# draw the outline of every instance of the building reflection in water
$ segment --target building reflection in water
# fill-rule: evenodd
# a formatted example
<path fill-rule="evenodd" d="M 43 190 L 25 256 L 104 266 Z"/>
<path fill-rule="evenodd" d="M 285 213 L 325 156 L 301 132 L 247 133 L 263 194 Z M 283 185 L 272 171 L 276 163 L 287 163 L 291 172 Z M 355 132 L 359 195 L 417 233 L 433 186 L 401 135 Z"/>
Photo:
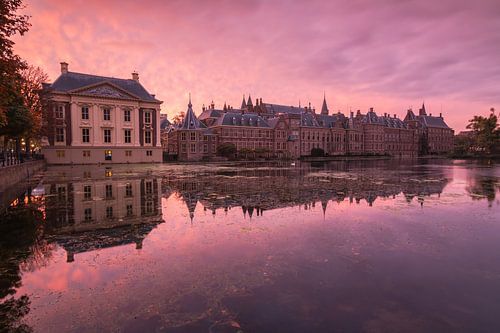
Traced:
<path fill-rule="evenodd" d="M 163 222 L 160 205 L 160 193 L 159 178 L 150 174 L 136 174 L 129 172 L 115 173 L 113 169 L 107 168 L 90 167 L 82 168 L 55 167 L 48 170 L 57 177 L 48 177 L 44 185 L 46 196 L 45 205 L 47 228 L 46 232 L 61 246 L 67 251 L 67 262 L 73 262 L 75 254 L 102 248 L 135 243 L 137 249 L 141 249 L 143 240 L 156 225 Z"/>
<path fill-rule="evenodd" d="M 185 204 L 192 222 L 197 204 L 202 203 L 204 211 L 211 211 L 214 216 L 219 209 L 225 212 L 236 207 L 241 207 L 244 217 L 262 216 L 266 210 L 297 206 L 309 210 L 320 203 L 325 214 L 330 202 L 340 203 L 346 201 L 359 204 L 364 201 L 371 207 L 378 198 L 389 198 L 393 199 L 402 194 L 408 204 L 415 200 L 423 207 L 426 197 L 435 194 L 440 195 L 450 179 L 441 169 L 431 170 L 425 167 L 417 168 L 410 172 L 405 171 L 405 165 L 395 164 L 393 168 L 387 166 L 387 161 L 374 161 L 368 165 L 365 161 L 343 161 L 333 164 L 324 164 L 314 165 L 302 163 L 299 167 L 290 167 L 290 164 L 270 167 L 250 168 L 241 167 L 233 170 L 226 170 L 209 174 L 179 177 L 175 175 L 164 177 L 162 181 L 162 190 L 164 197 L 168 198 L 173 192 Z M 376 166 L 381 162 L 386 166 L 382 169 Z"/>

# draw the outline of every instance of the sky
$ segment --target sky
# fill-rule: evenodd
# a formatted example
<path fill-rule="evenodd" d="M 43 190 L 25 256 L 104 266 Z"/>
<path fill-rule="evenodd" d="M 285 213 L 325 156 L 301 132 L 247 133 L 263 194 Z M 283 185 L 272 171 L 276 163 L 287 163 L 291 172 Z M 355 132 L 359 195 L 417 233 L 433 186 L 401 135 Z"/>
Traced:
<path fill-rule="evenodd" d="M 295 0 L 215 0 L 205 1 L 179 0 L 165 1 L 25 0 L 24 13 L 31 15 L 31 30 L 21 37 L 16 37 L 15 51 L 29 62 L 44 69 L 52 81 L 59 77 L 61 60 L 68 62 L 70 71 L 131 79 L 131 72 L 136 70 L 144 87 L 162 101 L 162 111 L 171 117 L 187 108 L 189 92 L 196 113 L 213 100 L 218 108 L 226 102 L 236 108 L 241 105 L 242 95 L 262 98 L 266 102 L 288 105 L 311 104 L 319 110 L 325 93 L 330 112 L 366 111 L 372 106 L 378 114 L 388 113 L 404 117 L 408 108 L 418 109 L 424 100 L 427 112 L 436 115 L 442 112 L 446 122 L 457 131 L 464 129 L 469 119 L 475 114 L 488 115 L 491 106 L 500 111 L 500 0 L 345 0 Z"/>

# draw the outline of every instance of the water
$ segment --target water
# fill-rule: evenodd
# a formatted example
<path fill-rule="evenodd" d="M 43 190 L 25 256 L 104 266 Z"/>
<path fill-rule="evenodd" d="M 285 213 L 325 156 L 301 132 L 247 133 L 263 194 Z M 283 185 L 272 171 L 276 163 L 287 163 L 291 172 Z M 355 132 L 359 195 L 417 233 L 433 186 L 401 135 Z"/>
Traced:
<path fill-rule="evenodd" d="M 16 199 L 2 220 L 0 273 L 1 323 L 3 329 L 42 332 L 331 332 L 339 331 L 386 332 L 470 331 L 495 332 L 500 325 L 500 167 L 494 164 L 458 161 L 430 160 L 415 164 L 392 161 L 354 161 L 312 165 L 304 163 L 237 163 L 233 164 L 88 167 L 51 167 L 45 173 L 40 184 L 27 196 Z"/>

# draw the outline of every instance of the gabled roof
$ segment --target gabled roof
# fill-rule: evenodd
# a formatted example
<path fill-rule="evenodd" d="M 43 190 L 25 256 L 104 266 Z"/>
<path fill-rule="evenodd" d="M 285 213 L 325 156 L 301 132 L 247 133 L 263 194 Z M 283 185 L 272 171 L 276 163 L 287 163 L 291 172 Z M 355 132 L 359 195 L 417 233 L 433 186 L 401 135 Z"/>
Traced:
<path fill-rule="evenodd" d="M 72 72 L 65 73 L 62 73 L 48 88 L 59 92 L 65 92 L 70 93 L 88 87 L 94 87 L 100 84 L 109 83 L 136 97 L 141 100 L 151 102 L 159 103 L 160 101 L 153 97 L 138 81 L 131 79 L 123 79 L 108 77 L 87 74 Z"/>
<path fill-rule="evenodd" d="M 414 113 L 413 113 L 412 109 L 408 109 L 407 113 L 405 117 L 404 121 L 416 121 L 418 120 Z"/>
<path fill-rule="evenodd" d="M 265 119 L 256 114 L 250 113 L 246 113 L 244 114 L 232 112 L 229 112 L 224 114 L 215 122 L 213 126 L 246 126 L 251 127 L 270 128 L 270 126 Z"/>
<path fill-rule="evenodd" d="M 208 108 L 210 109 L 205 109 L 200 115 L 198 118 L 200 120 L 204 120 L 210 118 L 217 118 L 221 116 L 225 111 L 224 110 L 212 109 Z"/>
<path fill-rule="evenodd" d="M 301 114 L 301 126 L 310 127 L 321 127 L 318 122 L 314 114 L 310 112 L 305 112 Z"/>
<path fill-rule="evenodd" d="M 206 125 L 199 121 L 199 120 L 194 113 L 193 109 L 192 108 L 191 98 L 189 99 L 188 108 L 185 117 L 182 124 L 181 125 L 178 129 L 183 130 L 192 130 L 205 129 Z"/>

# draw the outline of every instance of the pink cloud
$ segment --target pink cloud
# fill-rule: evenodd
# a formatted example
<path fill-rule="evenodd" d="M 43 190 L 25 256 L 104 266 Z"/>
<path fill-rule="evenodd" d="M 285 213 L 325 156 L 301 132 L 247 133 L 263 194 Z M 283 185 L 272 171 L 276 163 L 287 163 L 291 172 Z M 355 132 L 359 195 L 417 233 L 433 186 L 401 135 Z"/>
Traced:
<path fill-rule="evenodd" d="M 70 62 L 70 70 L 119 77 L 129 77 L 132 70 L 137 70 L 145 87 L 164 101 L 163 110 L 171 115 L 185 109 L 188 92 L 192 93 L 196 110 L 213 99 L 218 106 L 226 102 L 238 107 L 243 93 L 272 102 L 294 104 L 310 101 L 319 108 L 325 90 L 331 110 L 348 112 L 350 108 L 365 110 L 373 105 L 379 113 L 396 113 L 403 117 L 407 106 L 418 107 L 425 98 L 427 110 L 436 114 L 442 111 L 451 126 L 461 131 L 473 114 L 487 114 L 490 107 L 500 107 L 500 63 L 497 58 L 500 39 L 499 2 L 492 0 L 476 1 L 351 1 L 237 1 L 222 0 L 206 2 L 196 1 L 76 1 L 35 0 L 27 2 L 26 12 L 32 15 L 32 28 L 26 36 L 17 39 L 16 51 L 30 62 L 45 68 L 52 80 L 58 77 L 60 60 Z"/>

